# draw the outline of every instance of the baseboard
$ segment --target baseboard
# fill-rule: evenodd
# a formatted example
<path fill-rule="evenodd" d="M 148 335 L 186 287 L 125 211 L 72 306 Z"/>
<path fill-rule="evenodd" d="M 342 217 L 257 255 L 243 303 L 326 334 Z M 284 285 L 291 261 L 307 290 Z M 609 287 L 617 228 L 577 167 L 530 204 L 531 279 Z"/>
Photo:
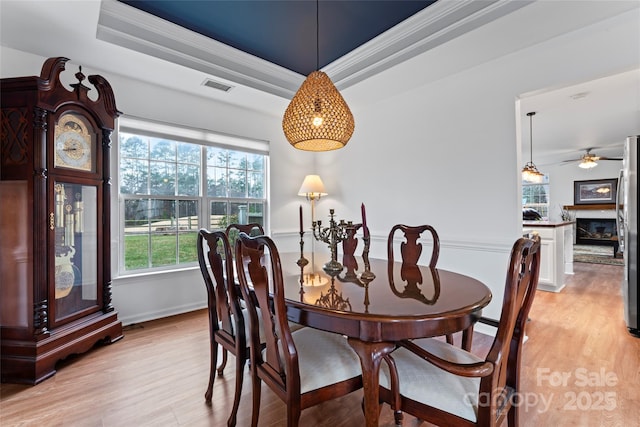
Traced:
<path fill-rule="evenodd" d="M 205 303 L 191 304 L 175 307 L 171 307 L 167 309 L 142 313 L 137 313 L 134 315 L 125 317 L 121 317 L 122 326 L 126 326 L 149 321 L 172 316 L 185 313 L 202 309 L 207 307 L 206 302 Z"/>

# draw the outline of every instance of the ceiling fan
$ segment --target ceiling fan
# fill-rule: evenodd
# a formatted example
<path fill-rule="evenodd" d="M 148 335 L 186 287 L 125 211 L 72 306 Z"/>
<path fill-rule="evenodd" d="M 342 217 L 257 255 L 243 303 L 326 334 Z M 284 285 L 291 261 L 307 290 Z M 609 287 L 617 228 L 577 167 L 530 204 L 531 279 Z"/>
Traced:
<path fill-rule="evenodd" d="M 601 160 L 605 160 L 620 161 L 624 159 L 620 158 L 617 158 L 601 156 L 598 156 L 590 152 L 595 148 L 587 148 L 585 154 L 581 156 L 581 158 L 562 161 L 564 162 L 562 163 L 580 162 L 578 166 L 584 169 L 589 169 L 597 166 L 597 162 Z"/>

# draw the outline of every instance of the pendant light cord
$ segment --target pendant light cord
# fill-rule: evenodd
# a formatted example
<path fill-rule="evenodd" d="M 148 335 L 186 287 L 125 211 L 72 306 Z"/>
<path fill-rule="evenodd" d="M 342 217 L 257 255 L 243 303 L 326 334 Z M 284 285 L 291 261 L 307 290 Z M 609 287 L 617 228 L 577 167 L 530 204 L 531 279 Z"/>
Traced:
<path fill-rule="evenodd" d="M 319 71 L 319 0 L 316 0 L 316 71 Z"/>
<path fill-rule="evenodd" d="M 532 124 L 532 115 L 528 116 L 530 117 L 530 159 L 531 163 L 533 163 L 532 160 Z"/>
<path fill-rule="evenodd" d="M 532 118 L 534 114 L 535 116 L 535 112 L 531 112 L 526 114 L 530 117 L 530 163 L 533 164 L 532 157 L 533 150 L 532 147 L 533 144 L 532 139 Z"/>

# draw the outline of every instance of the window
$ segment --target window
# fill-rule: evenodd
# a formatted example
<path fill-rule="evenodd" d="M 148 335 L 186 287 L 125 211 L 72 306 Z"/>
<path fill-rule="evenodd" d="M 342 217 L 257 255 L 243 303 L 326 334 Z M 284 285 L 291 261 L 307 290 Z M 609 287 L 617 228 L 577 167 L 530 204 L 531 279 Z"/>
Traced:
<path fill-rule="evenodd" d="M 549 183 L 548 176 L 544 175 L 543 181 L 540 183 L 533 183 L 523 180 L 522 189 L 523 194 L 522 199 L 523 208 L 531 208 L 536 210 L 541 215 L 543 219 L 549 219 Z"/>
<path fill-rule="evenodd" d="M 254 222 L 265 225 L 266 185 L 268 155 L 266 142 L 249 140 L 132 119 L 121 119 L 119 135 L 119 192 L 121 203 L 121 271 L 128 273 L 150 270 L 192 266 L 197 263 L 196 239 L 198 230 L 203 227 L 213 230 L 226 228 L 227 224 Z M 262 150 L 256 150 L 254 146 L 262 146 Z"/>

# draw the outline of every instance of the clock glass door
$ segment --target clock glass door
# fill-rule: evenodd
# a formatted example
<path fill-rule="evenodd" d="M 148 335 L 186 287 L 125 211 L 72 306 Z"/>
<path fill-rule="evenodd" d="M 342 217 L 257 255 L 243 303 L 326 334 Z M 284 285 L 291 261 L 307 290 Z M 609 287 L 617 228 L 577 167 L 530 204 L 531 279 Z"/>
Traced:
<path fill-rule="evenodd" d="M 100 251 L 98 229 L 98 186 L 56 181 L 54 185 L 54 205 L 50 220 L 50 229 L 54 230 L 55 240 L 54 272 L 55 294 L 50 299 L 55 301 L 53 308 L 55 324 L 71 320 L 81 314 L 85 314 L 98 306 L 98 284 Z"/>

